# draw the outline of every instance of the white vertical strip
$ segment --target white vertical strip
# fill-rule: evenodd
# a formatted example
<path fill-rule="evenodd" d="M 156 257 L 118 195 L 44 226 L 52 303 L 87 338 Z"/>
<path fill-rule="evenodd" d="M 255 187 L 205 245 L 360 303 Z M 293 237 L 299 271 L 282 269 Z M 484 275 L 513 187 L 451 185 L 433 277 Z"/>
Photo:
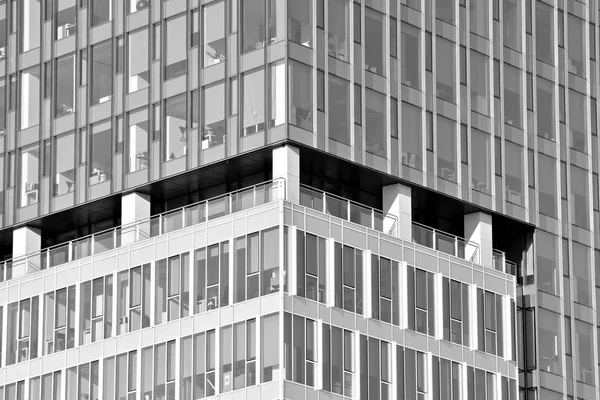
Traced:
<path fill-rule="evenodd" d="M 229 304 L 230 306 L 234 304 L 234 252 L 235 254 L 234 245 L 235 240 L 232 236 L 229 240 L 229 272 L 228 276 L 229 280 L 229 294 L 228 292 L 229 300 Z M 175 397 L 178 398 L 180 397 Z"/>
<path fill-rule="evenodd" d="M 434 273 L 434 293 L 435 313 L 434 317 L 436 322 L 435 331 L 435 337 L 440 340 L 443 339 L 443 277 L 441 273 Z"/>
<path fill-rule="evenodd" d="M 462 362 L 461 365 L 461 389 L 460 398 L 463 400 L 469 400 L 468 397 L 468 365 L 466 362 Z"/>
<path fill-rule="evenodd" d="M 391 388 L 391 399 L 397 399 L 398 388 L 397 371 L 398 360 L 397 359 L 397 342 L 393 341 L 391 344 L 392 348 L 391 349 L 392 353 L 390 356 L 391 364 L 392 362 L 391 371 L 392 374 L 391 379 L 392 383 Z"/>
<path fill-rule="evenodd" d="M 502 355 L 505 360 L 511 360 L 512 356 L 512 350 L 514 345 L 511 340 L 512 336 L 511 334 L 513 327 L 513 323 L 511 313 L 510 303 L 511 299 L 507 294 L 502 297 L 502 311 L 503 327 L 502 338 L 504 345 L 504 354 Z"/>
<path fill-rule="evenodd" d="M 407 270 L 408 266 L 406 261 L 404 261 L 399 263 L 399 289 L 400 323 L 400 329 L 408 329 L 408 283 Z"/>
<path fill-rule="evenodd" d="M 372 318 L 372 311 L 373 307 L 371 293 L 372 295 L 372 289 L 371 258 L 372 252 L 369 250 L 365 250 L 363 258 L 363 280 L 364 284 L 363 289 L 363 305 L 364 303 L 363 312 L 365 318 Z"/>
<path fill-rule="evenodd" d="M 290 226 L 288 229 L 288 238 L 289 260 L 288 265 L 289 269 L 288 274 L 288 293 L 292 296 L 297 295 L 297 256 L 298 252 L 297 243 L 297 236 L 298 234 L 296 226 Z"/>
<path fill-rule="evenodd" d="M 470 326 L 470 334 L 471 342 L 469 346 L 471 350 L 476 350 L 478 346 L 478 330 L 477 328 L 479 323 L 483 323 L 483 321 L 477 321 L 477 286 L 472 284 L 473 285 L 469 285 L 469 294 Z"/>
<path fill-rule="evenodd" d="M 75 312 L 75 347 L 81 346 L 83 344 L 81 340 L 82 334 L 81 330 L 82 328 L 80 323 L 81 311 L 81 283 L 75 286 L 75 302 L 76 310 L 79 310 L 79 312 Z M 57 301 L 56 296 L 56 291 L 55 294 L 55 301 Z M 67 296 L 68 294 L 68 287 L 67 289 Z"/>
<path fill-rule="evenodd" d="M 180 390 L 181 386 L 181 336 L 175 339 L 175 398 L 180 400 L 181 396 Z M 136 377 L 136 388 L 141 388 L 141 366 L 141 349 L 139 349 L 136 354 L 136 358 L 140 361 L 136 369 L 137 376 Z M 232 364 L 234 363 L 233 358 L 235 357 L 232 350 Z M 232 327 L 232 336 L 233 334 L 233 325 Z"/>
<path fill-rule="evenodd" d="M 215 383 L 215 394 L 221 394 L 221 384 L 220 382 L 222 370 L 221 365 L 221 358 L 220 349 L 222 348 L 221 341 L 221 329 L 219 325 L 215 329 Z M 259 346 L 257 349 L 261 349 Z"/>
<path fill-rule="evenodd" d="M 427 375 L 427 393 L 426 395 L 428 399 L 431 399 L 433 391 L 433 357 L 432 352 L 427 352 L 426 355 L 427 365 L 424 367 L 426 371 Z M 418 358 L 418 353 L 417 356 Z M 418 361 L 417 364 L 418 366 Z"/>
<path fill-rule="evenodd" d="M 316 371 L 315 390 L 323 390 L 323 366 L 324 354 L 323 331 L 323 320 L 319 319 L 317 322 L 317 341 L 316 339 L 317 353 Z"/>
<path fill-rule="evenodd" d="M 120 324 L 117 313 L 118 309 L 118 298 L 119 294 L 118 285 L 118 272 L 111 274 L 113 282 L 112 287 L 113 288 L 112 303 L 111 305 L 112 309 L 113 322 L 111 328 L 112 337 L 117 337 L 118 331 Z M 75 330 L 77 333 L 77 325 Z M 76 306 L 77 309 L 77 303 Z"/>
<path fill-rule="evenodd" d="M 327 291 L 326 296 L 326 303 L 327 307 L 333 307 L 335 304 L 335 242 L 333 238 L 327 238 L 326 254 L 327 258 L 326 279 L 327 279 L 326 284 Z"/>
<path fill-rule="evenodd" d="M 353 399 L 360 399 L 361 387 L 361 382 L 360 377 L 361 373 L 360 342 L 360 331 L 356 330 L 354 333 L 354 361 L 355 365 L 354 382 L 354 388 Z M 361 400 L 366 400 L 365 398 Z"/>

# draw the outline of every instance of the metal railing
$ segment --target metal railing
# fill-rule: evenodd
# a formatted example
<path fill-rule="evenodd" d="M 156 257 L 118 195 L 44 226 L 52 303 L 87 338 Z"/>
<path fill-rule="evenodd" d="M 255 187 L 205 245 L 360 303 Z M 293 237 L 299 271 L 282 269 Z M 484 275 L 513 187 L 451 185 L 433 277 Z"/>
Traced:
<path fill-rule="evenodd" d="M 412 238 L 415 243 L 431 248 L 435 250 L 461 258 L 471 262 L 475 262 L 479 263 L 479 246 L 475 243 L 456 236 L 427 226 L 413 221 L 412 226 Z"/>
<path fill-rule="evenodd" d="M 494 249 L 493 252 L 493 266 L 495 270 L 501 271 L 514 276 L 517 276 L 519 268 L 519 266 L 517 263 L 507 260 L 504 252 Z"/>
<path fill-rule="evenodd" d="M 300 190 L 300 205 L 361 225 L 368 228 L 372 229 L 397 237 L 397 220 L 395 216 L 383 212 L 383 211 L 368 207 L 342 197 L 301 185 Z"/>
<path fill-rule="evenodd" d="M 50 268 L 89 256 L 99 254 L 126 245 L 171 232 L 200 223 L 241 211 L 276 200 L 285 199 L 285 182 L 284 178 L 280 178 L 202 201 L 125 225 L 120 226 L 47 248 L 37 252 L 7 260 L 0 263 L 0 281 L 8 280 L 28 273 Z M 15 273 L 18 268 L 19 272 Z"/>

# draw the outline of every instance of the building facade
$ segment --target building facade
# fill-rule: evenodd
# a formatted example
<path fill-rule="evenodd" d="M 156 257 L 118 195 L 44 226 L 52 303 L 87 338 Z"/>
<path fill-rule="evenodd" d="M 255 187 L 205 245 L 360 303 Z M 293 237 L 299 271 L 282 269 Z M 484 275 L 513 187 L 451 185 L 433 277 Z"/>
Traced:
<path fill-rule="evenodd" d="M 600 399 L 600 306 L 600 221 L 596 60 L 599 3 L 591 0 L 0 0 L 0 254 L 0 399 L 313 399 L 508 400 L 512 399 Z"/>

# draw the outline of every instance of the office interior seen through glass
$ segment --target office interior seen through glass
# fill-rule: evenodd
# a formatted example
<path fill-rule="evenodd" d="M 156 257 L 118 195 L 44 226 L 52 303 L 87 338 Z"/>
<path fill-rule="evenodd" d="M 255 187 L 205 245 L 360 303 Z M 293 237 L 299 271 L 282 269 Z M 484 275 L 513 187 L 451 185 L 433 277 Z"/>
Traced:
<path fill-rule="evenodd" d="M 0 0 L 0 339 L 0 399 L 176 399 L 225 398 L 316 399 L 335 395 L 360 399 L 595 399 L 600 397 L 599 289 L 600 285 L 600 229 L 597 56 L 600 3 L 596 0 L 202 0 Z"/>

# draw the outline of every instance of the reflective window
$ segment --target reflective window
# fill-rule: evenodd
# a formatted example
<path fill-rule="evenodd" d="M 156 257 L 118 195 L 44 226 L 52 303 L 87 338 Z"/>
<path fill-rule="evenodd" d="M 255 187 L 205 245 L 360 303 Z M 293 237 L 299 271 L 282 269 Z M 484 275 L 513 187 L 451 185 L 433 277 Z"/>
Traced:
<path fill-rule="evenodd" d="M 360 365 L 359 369 L 360 373 L 360 398 L 379 399 L 390 399 L 392 394 L 392 361 L 391 344 L 376 338 L 360 335 Z"/>
<path fill-rule="evenodd" d="M 469 318 L 470 314 L 469 287 L 468 285 L 448 278 L 443 278 L 442 286 L 443 306 L 443 335 L 444 339 L 457 344 L 461 344 L 468 347 L 470 346 L 470 325 Z"/>
<path fill-rule="evenodd" d="M 75 285 L 69 287 L 46 293 L 44 296 L 44 307 L 43 348 L 42 350 L 44 355 L 51 354 L 68 349 L 73 348 L 75 344 L 75 309 L 76 305 L 75 292 Z"/>
<path fill-rule="evenodd" d="M 117 335 L 123 334 L 146 328 L 150 326 L 151 307 L 151 268 L 150 263 L 117 273 L 117 290 L 116 294 L 117 300 Z"/>
<path fill-rule="evenodd" d="M 386 105 L 386 99 L 385 95 L 367 88 L 365 93 L 366 115 L 366 148 L 367 152 L 383 157 L 387 157 L 387 144 Z"/>
<path fill-rule="evenodd" d="M 56 60 L 56 64 L 55 101 L 55 115 L 58 117 L 73 113 L 75 102 L 75 56 L 70 56 L 65 58 Z"/>
<path fill-rule="evenodd" d="M 539 346 L 539 366 L 540 370 L 559 375 L 562 375 L 562 370 L 561 361 L 563 354 L 561 351 L 562 344 L 561 335 L 561 318 L 559 314 L 540 308 L 538 314 L 539 328 L 539 336 L 538 340 Z"/>
<path fill-rule="evenodd" d="M 472 184 L 473 189 L 486 194 L 491 194 L 491 182 L 492 176 L 491 169 L 493 161 L 491 155 L 491 136 L 488 134 L 473 128 L 471 130 L 471 146 Z"/>
<path fill-rule="evenodd" d="M 147 9 L 149 8 L 150 2 L 149 0 L 126 0 L 126 1 L 128 5 L 128 11 L 129 13 L 133 13 Z"/>
<path fill-rule="evenodd" d="M 485 38 L 489 37 L 489 1 L 474 1 L 469 3 L 470 5 L 470 30 L 474 33 Z"/>
<path fill-rule="evenodd" d="M 112 83 L 113 79 L 112 56 L 112 49 L 111 42 L 107 42 L 99 45 L 94 45 L 92 48 L 91 83 L 91 105 L 101 104 L 112 99 Z"/>
<path fill-rule="evenodd" d="M 316 341 L 316 322 L 300 316 L 284 313 L 284 351 L 286 380 L 287 380 L 313 387 L 317 380 L 317 374 L 316 363 L 317 357 L 315 345 Z"/>
<path fill-rule="evenodd" d="M 477 290 L 477 317 L 478 321 L 477 325 L 478 333 L 478 349 L 494 355 L 502 356 L 504 351 L 503 318 L 502 296 L 496 294 L 479 288 Z"/>
<path fill-rule="evenodd" d="M 91 162 L 89 170 L 89 185 L 93 185 L 111 179 L 112 173 L 112 132 L 110 120 L 105 122 L 97 123 L 92 126 L 90 141 L 91 157 Z"/>
<path fill-rule="evenodd" d="M 437 127 L 437 146 L 436 146 L 438 158 L 437 163 L 438 177 L 452 182 L 456 182 L 457 142 L 456 123 L 438 114 Z"/>
<path fill-rule="evenodd" d="M 552 65 L 554 62 L 554 37 L 553 28 L 554 24 L 553 15 L 553 7 L 541 2 L 536 2 L 536 53 L 537 59 Z"/>
<path fill-rule="evenodd" d="M 335 245 L 334 295 L 335 301 L 335 307 L 359 314 L 363 314 L 363 295 L 364 291 L 363 270 L 363 251 L 336 242 Z"/>
<path fill-rule="evenodd" d="M 77 31 L 76 22 L 76 0 L 55 0 L 56 8 L 57 6 L 55 17 L 56 17 L 55 24 L 56 34 L 54 39 L 58 40 L 75 35 Z"/>
<path fill-rule="evenodd" d="M 434 356 L 432 358 L 433 399 L 443 398 L 446 400 L 458 400 L 462 399 L 463 374 L 462 371 L 463 366 L 459 363 Z M 502 397 L 502 399 L 506 400 L 510 397 Z M 485 400 L 483 397 L 481 400 Z"/>
<path fill-rule="evenodd" d="M 470 77 L 471 99 L 471 109 L 481 114 L 489 115 L 490 109 L 490 85 L 489 62 L 489 58 L 481 53 L 475 51 L 471 51 L 470 64 Z"/>
<path fill-rule="evenodd" d="M 194 314 L 201 313 L 229 305 L 229 278 L 230 274 L 229 255 L 229 241 L 203 248 L 195 251 L 194 280 L 195 291 L 194 310 Z"/>
<path fill-rule="evenodd" d="M 446 0 L 442 1 L 435 1 L 435 14 L 436 18 L 446 22 L 450 24 L 455 24 L 455 0 Z"/>
<path fill-rule="evenodd" d="M 226 143 L 225 99 L 225 83 L 221 82 L 213 85 L 204 87 L 203 92 L 203 118 L 204 124 L 201 148 L 204 150 L 214 146 L 220 145 Z"/>
<path fill-rule="evenodd" d="M 155 315 L 155 324 L 158 324 L 179 319 L 190 315 L 190 308 L 189 279 L 190 271 L 189 253 L 182 253 L 182 254 L 156 261 L 156 266 Z"/>
<path fill-rule="evenodd" d="M 297 275 L 296 280 L 297 286 L 296 291 L 296 295 L 325 304 L 327 300 L 326 294 L 327 292 L 327 282 L 326 239 L 307 233 L 301 231 L 297 231 L 296 262 Z"/>
<path fill-rule="evenodd" d="M 168 20 L 165 27 L 165 36 L 164 41 L 169 45 L 164 47 L 166 55 L 165 60 L 164 81 L 171 79 L 187 74 L 187 55 L 186 42 L 185 38 L 187 34 L 186 27 L 187 19 L 186 15 Z"/>
<path fill-rule="evenodd" d="M 520 52 L 522 47 L 522 25 L 521 0 L 503 0 L 503 21 L 504 45 Z"/>
<path fill-rule="evenodd" d="M 505 179 L 506 187 L 506 200 L 511 203 L 521 206 L 524 204 L 524 161 L 523 148 L 516 144 L 506 141 L 505 144 L 505 171 L 506 175 Z"/>
<path fill-rule="evenodd" d="M 370 9 L 366 7 L 365 16 L 365 68 L 374 73 L 381 75 L 385 75 L 385 57 L 386 33 L 385 15 Z"/>
<path fill-rule="evenodd" d="M 89 5 L 91 16 L 91 27 L 94 27 L 109 21 L 111 21 L 112 17 L 113 10 L 113 4 L 112 0 L 89 0 L 91 5 Z"/>
<path fill-rule="evenodd" d="M 589 206 L 588 199 L 589 201 L 588 171 L 575 166 L 571 164 L 571 177 L 570 181 L 571 189 L 571 198 L 570 198 L 572 222 L 575 225 L 584 229 L 589 229 L 590 222 L 589 221 Z"/>
<path fill-rule="evenodd" d="M 402 164 L 421 171 L 423 167 L 422 152 L 422 110 L 408 103 L 402 102 L 402 156 Z"/>
<path fill-rule="evenodd" d="M 405 85 L 410 86 L 416 89 L 420 89 L 421 87 L 420 79 L 421 71 L 421 53 L 420 36 L 421 32 L 419 28 L 410 25 L 403 22 L 401 25 L 401 50 L 402 54 L 410 54 L 410 57 L 401 57 L 401 82 Z"/>
<path fill-rule="evenodd" d="M 0 60 L 5 59 L 6 57 L 7 32 L 7 27 L 6 20 L 5 11 L 2 13 L 0 13 Z"/>
<path fill-rule="evenodd" d="M 578 361 L 576 365 L 576 378 L 578 382 L 583 382 L 590 385 L 594 385 L 595 381 L 594 367 L 593 363 L 594 359 L 593 351 L 589 351 L 593 348 L 593 326 L 580 320 L 575 319 L 575 333 L 576 337 L 575 344 L 577 359 Z"/>
<path fill-rule="evenodd" d="M 225 22 L 225 4 L 224 0 L 219 2 L 212 2 L 204 8 L 204 66 L 205 67 L 219 63 L 226 60 L 226 55 Z"/>
<path fill-rule="evenodd" d="M 261 348 L 262 352 L 261 357 L 261 383 L 269 382 L 281 378 L 277 375 L 280 371 L 279 360 L 280 343 L 279 328 L 279 314 L 272 314 L 272 315 L 261 317 L 261 328 L 260 332 L 261 338 Z"/>
<path fill-rule="evenodd" d="M 264 131 L 265 127 L 265 72 L 263 68 L 252 72 L 245 73 L 242 77 L 243 81 L 243 121 L 242 136 L 247 136 L 259 132 Z"/>
<path fill-rule="evenodd" d="M 23 149 L 19 151 L 19 202 L 21 208 L 39 202 L 39 180 L 40 154 L 39 147 L 36 145 L 31 147 Z"/>
<path fill-rule="evenodd" d="M 244 53 L 265 47 L 265 33 L 266 29 L 265 24 L 265 11 L 264 6 L 265 0 L 245 0 L 241 2 L 242 10 L 242 36 L 241 40 L 242 46 L 242 53 Z"/>
<path fill-rule="evenodd" d="M 41 36 L 41 9 L 42 5 L 40 0 L 23 0 L 19 2 L 20 6 L 21 21 L 19 30 L 21 34 L 19 36 L 21 44 L 21 52 L 26 52 L 40 46 Z M 16 11 L 16 6 L 17 2 L 13 1 L 11 4 L 14 11 Z"/>
<path fill-rule="evenodd" d="M 286 75 L 285 77 L 286 68 L 285 63 L 282 61 L 269 65 L 269 72 L 270 78 L 269 87 L 270 95 L 268 99 L 270 104 L 269 111 L 269 127 L 273 127 L 281 125 L 285 122 L 286 114 Z"/>
<path fill-rule="evenodd" d="M 328 79 L 329 87 L 329 119 L 329 138 L 344 144 L 350 145 L 350 86 L 349 82 L 336 76 L 330 74 Z"/>
<path fill-rule="evenodd" d="M 322 368 L 322 389 L 328 391 L 349 397 L 352 397 L 354 393 L 354 383 L 356 379 L 355 375 L 356 369 L 355 364 L 359 354 L 355 354 L 356 350 L 355 337 L 354 333 L 328 324 L 322 324 L 322 337 L 318 339 L 322 344 L 323 355 Z"/>
<path fill-rule="evenodd" d="M 504 64 L 504 122 L 509 125 L 519 128 L 523 128 L 522 115 L 522 71 L 508 64 Z"/>
<path fill-rule="evenodd" d="M 164 149 L 164 161 L 176 159 L 187 155 L 187 120 L 186 95 L 182 94 L 165 100 L 164 107 L 164 137 L 163 141 Z"/>
<path fill-rule="evenodd" d="M 35 67 L 21 72 L 20 77 L 20 105 L 19 109 L 20 117 L 20 129 L 25 129 L 39 124 L 40 120 L 40 111 L 41 89 L 40 84 L 41 76 L 39 67 Z"/>
<path fill-rule="evenodd" d="M 539 212 L 550 217 L 557 218 L 557 184 L 556 161 L 555 159 L 538 152 L 538 177 L 539 199 Z"/>
<path fill-rule="evenodd" d="M 267 0 L 268 24 L 268 40 L 267 44 L 272 44 L 276 42 L 284 39 L 285 33 L 285 8 L 281 0 Z"/>
<path fill-rule="evenodd" d="M 584 153 L 587 153 L 587 119 L 586 121 L 587 113 L 586 111 L 587 107 L 587 101 L 585 95 L 574 90 L 570 89 L 568 94 L 569 96 L 569 127 L 571 135 L 571 148 Z"/>
<path fill-rule="evenodd" d="M 313 1 L 311 0 L 306 1 L 288 0 L 288 36 L 289 40 L 295 43 L 300 44 L 306 47 L 313 47 L 312 34 L 312 13 Z"/>
<path fill-rule="evenodd" d="M 148 29 L 144 29 L 128 35 L 128 60 L 127 64 L 128 84 L 128 94 L 148 87 L 150 78 L 148 65 L 149 49 L 149 44 Z"/>
<path fill-rule="evenodd" d="M 222 393 L 254 385 L 256 384 L 256 320 L 252 319 L 221 328 L 220 354 L 221 370 L 221 380 L 220 393 Z"/>
<path fill-rule="evenodd" d="M 436 318 L 435 314 L 434 283 L 434 277 L 432 273 L 409 266 L 407 270 L 408 304 L 408 328 L 415 331 L 435 337 L 435 324 Z"/>
<path fill-rule="evenodd" d="M 371 257 L 371 286 L 370 291 L 372 307 L 371 312 L 372 317 L 379 320 L 399 326 L 399 295 L 397 287 L 394 283 L 399 281 L 398 272 L 399 266 L 397 262 L 372 254 Z"/>
<path fill-rule="evenodd" d="M 350 2 L 346 0 L 332 0 L 328 2 L 329 7 L 328 14 L 328 54 L 333 57 L 347 62 L 349 61 L 350 41 Z"/>
<path fill-rule="evenodd" d="M 312 118 L 313 110 L 313 92 L 312 69 L 309 65 L 302 64 L 291 59 L 289 62 L 290 67 L 289 76 L 289 99 L 290 107 L 289 112 L 290 124 L 294 125 L 307 130 L 313 131 L 313 122 Z"/>
<path fill-rule="evenodd" d="M 74 133 L 69 133 L 55 138 L 54 149 L 54 156 L 53 171 L 55 171 L 54 176 L 54 181 L 53 196 L 57 196 L 74 191 L 75 181 L 75 154 L 74 150 L 75 146 L 75 138 Z"/>
<path fill-rule="evenodd" d="M 436 37 L 436 47 L 437 51 L 436 64 L 437 92 L 437 97 L 444 100 L 452 103 L 456 103 L 456 79 L 455 52 L 456 48 L 454 43 L 440 37 Z M 444 2 L 436 2 L 439 3 L 446 3 Z"/>
<path fill-rule="evenodd" d="M 586 71 L 585 48 L 586 44 L 584 31 L 585 27 L 584 21 L 577 17 L 571 14 L 568 14 L 568 42 L 567 49 L 569 62 L 568 67 L 569 72 L 582 77 L 586 77 Z"/>
<path fill-rule="evenodd" d="M 6 365 L 10 365 L 37 358 L 38 354 L 39 318 L 39 296 L 37 296 L 12 303 L 7 306 L 7 325 L 6 330 L 7 334 L 6 349 L 7 356 Z"/>
<path fill-rule="evenodd" d="M 113 302 L 113 275 L 109 275 L 85 282 L 80 284 L 80 307 L 79 311 L 80 339 L 80 344 L 87 344 L 112 337 L 113 316 L 112 318 Z M 73 307 L 75 304 L 75 299 L 73 299 Z M 73 286 L 73 296 L 75 294 Z M 74 316 L 74 309 L 73 314 L 72 319 Z"/>
<path fill-rule="evenodd" d="M 554 83 L 546 80 L 538 76 L 536 79 L 537 85 L 537 106 L 536 110 L 537 120 L 537 129 L 538 135 L 554 142 L 556 137 L 555 126 L 555 106 L 556 106 L 554 93 L 555 89 Z"/>
<path fill-rule="evenodd" d="M 143 170 L 148 168 L 150 159 L 149 152 L 149 121 L 148 110 L 146 108 L 129 113 L 128 120 L 128 128 L 126 131 L 126 141 L 127 173 Z"/>
<path fill-rule="evenodd" d="M 427 364 L 427 354 L 400 346 L 396 346 L 396 350 L 397 360 L 396 377 L 399 383 L 397 391 L 401 398 L 414 399 L 425 399 L 427 395 L 429 383 L 428 382 L 429 369 Z"/>

